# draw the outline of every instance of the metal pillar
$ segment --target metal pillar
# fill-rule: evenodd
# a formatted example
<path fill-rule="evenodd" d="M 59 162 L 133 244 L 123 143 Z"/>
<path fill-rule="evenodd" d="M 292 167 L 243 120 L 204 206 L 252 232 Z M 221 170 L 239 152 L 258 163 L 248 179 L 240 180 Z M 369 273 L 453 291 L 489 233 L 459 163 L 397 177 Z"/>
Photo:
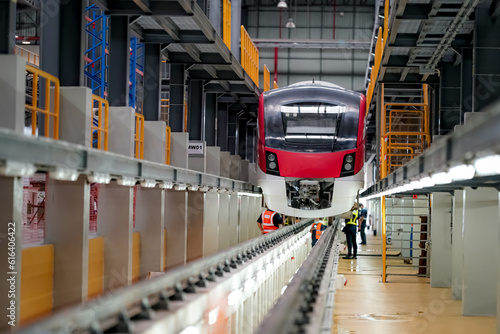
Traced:
<path fill-rule="evenodd" d="M 205 93 L 205 108 L 204 135 L 204 139 L 206 142 L 207 146 L 216 146 L 216 126 L 217 100 L 217 95 L 212 93 Z"/>
<path fill-rule="evenodd" d="M 500 20 L 490 15 L 490 6 L 487 2 L 478 6 L 475 12 L 474 30 L 473 57 L 473 94 L 474 98 L 473 105 L 473 111 L 480 111 L 495 100 L 500 96 L 500 80 L 498 75 L 500 74 L 500 64 L 498 61 L 498 54 L 500 51 L 500 40 L 497 35 L 500 30 Z"/>
<path fill-rule="evenodd" d="M 81 177 L 77 182 L 47 180 L 47 192 L 45 208 L 46 225 L 45 230 L 45 243 L 54 245 L 54 273 L 53 308 L 57 309 L 86 301 L 88 294 L 88 260 L 89 246 L 88 242 L 89 224 L 90 190 L 90 185 L 85 177 Z"/>
<path fill-rule="evenodd" d="M 238 147 L 236 152 L 242 159 L 246 159 L 247 145 L 246 141 L 247 137 L 247 121 L 249 121 L 245 118 L 238 117 L 238 132 L 237 139 Z"/>
<path fill-rule="evenodd" d="M 6 177 L 0 176 L 0 201 L 2 204 L 2 210 L 0 210 L 0 263 L 2 284 L 0 284 L 0 292 L 3 296 L 0 300 L 0 306 L 7 316 L 0 324 L 0 330 L 5 331 L 19 325 L 21 293 L 20 289 L 21 285 L 21 265 L 22 243 L 22 223 L 23 191 L 22 179 L 19 177 Z M 8 262 L 14 258 L 13 264 Z"/>
<path fill-rule="evenodd" d="M 473 49 L 462 49 L 461 76 L 461 123 L 459 124 L 463 124 L 464 120 L 463 114 L 466 112 L 472 112 L 473 102 L 473 86 Z"/>
<path fill-rule="evenodd" d="M 189 140 L 202 140 L 202 132 L 204 119 L 204 115 L 203 111 L 204 107 L 203 82 L 202 80 L 189 80 L 188 85 L 188 124 Z"/>
<path fill-rule="evenodd" d="M 130 70 L 129 66 L 130 58 L 130 48 L 129 25 L 129 21 L 128 16 L 111 16 L 109 21 L 110 23 L 109 53 L 108 84 L 108 99 L 110 106 L 129 106 L 129 76 Z"/>
<path fill-rule="evenodd" d="M 462 300 L 463 276 L 463 256 L 464 252 L 463 245 L 463 206 L 464 190 L 455 190 L 453 198 L 453 216 L 452 239 L 452 282 L 451 286 L 452 292 L 452 300 Z"/>
<path fill-rule="evenodd" d="M 222 104 L 218 106 L 217 115 L 217 140 L 216 145 L 220 147 L 222 151 L 228 151 L 228 112 L 226 104 Z"/>
<path fill-rule="evenodd" d="M 187 233 L 187 220 L 188 204 L 187 197 L 188 195 L 186 191 L 166 190 L 165 195 L 165 222 L 164 222 L 166 237 L 166 261 L 166 270 L 186 263 Z"/>
<path fill-rule="evenodd" d="M 187 220 L 187 262 L 189 262 L 200 258 L 203 256 L 204 242 L 204 230 L 203 226 L 204 220 L 204 211 L 205 193 L 197 191 L 188 191 Z"/>
<path fill-rule="evenodd" d="M 237 60 L 240 61 L 240 50 L 241 16 L 241 0 L 232 0 L 231 3 L 231 51 Z"/>
<path fill-rule="evenodd" d="M 442 63 L 440 81 L 440 102 L 439 115 L 437 120 L 438 135 L 444 135 L 452 131 L 455 125 L 461 124 L 460 92 L 461 82 L 461 67 L 455 66 L 451 63 Z"/>
<path fill-rule="evenodd" d="M 84 34 L 85 22 L 84 18 L 85 12 L 84 0 L 70 0 L 68 1 L 62 1 L 60 5 L 60 14 L 59 45 L 57 50 L 59 50 L 59 74 L 64 74 L 59 76 L 61 86 L 84 86 L 84 57 L 85 43 Z"/>
<path fill-rule="evenodd" d="M 232 155 L 236 155 L 238 152 L 237 148 L 238 130 L 238 117 L 235 113 L 231 113 L 228 111 L 227 133 L 227 151 L 229 151 Z"/>
<path fill-rule="evenodd" d="M 430 262 L 431 269 L 430 272 L 430 281 L 431 287 L 451 287 L 452 265 L 452 246 L 451 242 L 452 232 L 452 217 L 453 199 L 451 195 L 447 193 L 433 193 L 431 198 L 432 204 L 431 218 L 432 224 L 431 234 L 432 246 L 432 252 Z"/>
<path fill-rule="evenodd" d="M 223 36 L 222 21 L 222 14 L 221 16 L 222 11 L 221 0 L 210 0 L 210 2 L 209 19 L 212 25 L 219 36 Z"/>
<path fill-rule="evenodd" d="M 169 118 L 169 123 L 168 123 L 171 128 L 172 132 L 184 132 L 184 97 L 185 75 L 185 70 L 183 64 L 170 64 L 170 85 Z"/>
<path fill-rule="evenodd" d="M 160 81 L 161 49 L 161 44 L 145 44 L 144 49 L 145 55 L 144 78 L 143 116 L 144 115 L 146 121 L 158 121 L 160 118 L 160 92 L 161 88 Z"/>
<path fill-rule="evenodd" d="M 16 21 L 16 1 L 6 0 L 0 0 L 0 54 L 14 54 L 15 50 L 15 43 Z"/>

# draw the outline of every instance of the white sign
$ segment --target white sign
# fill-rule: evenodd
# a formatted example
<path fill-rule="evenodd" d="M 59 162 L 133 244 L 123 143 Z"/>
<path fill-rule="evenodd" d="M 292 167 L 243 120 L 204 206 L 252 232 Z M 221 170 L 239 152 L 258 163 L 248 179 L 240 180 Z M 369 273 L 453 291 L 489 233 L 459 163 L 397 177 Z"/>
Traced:
<path fill-rule="evenodd" d="M 190 141 L 188 144 L 188 155 L 203 155 L 204 153 L 204 142 L 202 141 Z"/>

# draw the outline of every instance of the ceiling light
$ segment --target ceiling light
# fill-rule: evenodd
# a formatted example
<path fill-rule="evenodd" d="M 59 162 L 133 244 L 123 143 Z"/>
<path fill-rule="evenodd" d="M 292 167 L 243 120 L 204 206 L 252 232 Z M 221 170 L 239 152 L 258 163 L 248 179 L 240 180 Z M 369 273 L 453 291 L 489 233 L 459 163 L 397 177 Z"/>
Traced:
<path fill-rule="evenodd" d="M 162 182 L 164 183 L 160 183 L 159 186 L 162 189 L 172 189 L 173 187 L 173 183 L 171 182 Z"/>
<path fill-rule="evenodd" d="M 290 17 L 288 20 L 288 22 L 286 24 L 286 28 L 294 28 L 296 27 L 293 21 L 293 18 Z"/>
<path fill-rule="evenodd" d="M 475 173 L 475 168 L 473 167 L 475 166 L 462 164 L 451 168 L 450 167 L 449 174 L 453 180 L 454 181 L 468 180 L 473 178 Z"/>
<path fill-rule="evenodd" d="M 420 180 L 420 184 L 423 188 L 428 187 L 433 187 L 435 184 L 434 180 L 432 180 L 432 178 L 428 176 L 426 177 L 425 177 Z"/>
<path fill-rule="evenodd" d="M 117 184 L 119 185 L 126 186 L 134 186 L 136 182 L 135 178 L 131 177 L 127 177 L 123 176 L 117 180 Z"/>
<path fill-rule="evenodd" d="M 280 0 L 277 6 L 279 8 L 286 8 L 288 7 L 286 1 L 284 0 Z"/>
<path fill-rule="evenodd" d="M 447 184 L 452 182 L 452 177 L 446 172 L 440 172 L 432 175 L 432 177 L 431 177 L 435 184 Z"/>
<path fill-rule="evenodd" d="M 478 175 L 481 176 L 493 175 L 500 174 L 500 155 L 492 155 L 488 156 L 476 159 L 474 163 L 475 170 Z"/>
<path fill-rule="evenodd" d="M 149 188 L 154 188 L 156 185 L 156 180 L 150 179 L 146 179 L 140 182 L 140 183 L 142 187 Z"/>
<path fill-rule="evenodd" d="M 190 185 L 188 189 L 191 191 L 195 191 L 198 190 L 198 185 Z"/>
<path fill-rule="evenodd" d="M 183 191 L 187 189 L 187 185 L 185 184 L 178 184 L 174 186 L 175 191 L 176 190 Z"/>

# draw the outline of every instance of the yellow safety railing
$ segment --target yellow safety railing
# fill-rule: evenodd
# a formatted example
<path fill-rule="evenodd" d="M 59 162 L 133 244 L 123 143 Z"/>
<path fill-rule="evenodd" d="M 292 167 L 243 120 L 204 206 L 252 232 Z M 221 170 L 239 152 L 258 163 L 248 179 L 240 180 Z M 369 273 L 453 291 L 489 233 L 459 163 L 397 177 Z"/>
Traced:
<path fill-rule="evenodd" d="M 169 99 L 161 99 L 160 110 L 160 119 L 161 121 L 165 121 L 167 124 L 168 126 L 169 122 Z"/>
<path fill-rule="evenodd" d="M 92 94 L 92 104 L 93 108 L 92 112 L 91 129 L 91 135 L 92 145 L 90 146 L 107 151 L 108 149 L 109 120 L 109 102 L 101 97 Z M 94 137 L 96 137 L 96 146 L 94 146 Z M 97 115 L 94 113 L 97 112 Z"/>
<path fill-rule="evenodd" d="M 223 41 L 230 51 L 231 49 L 231 2 L 228 0 L 224 0 L 223 5 Z"/>
<path fill-rule="evenodd" d="M 258 86 L 259 82 L 259 52 L 243 25 L 242 25 L 240 29 L 241 35 L 241 63 L 243 68 L 247 73 L 255 84 Z"/>
<path fill-rule="evenodd" d="M 166 155 L 165 156 L 165 163 L 170 166 L 171 145 L 171 128 L 168 126 L 166 126 L 166 138 L 165 151 Z"/>
<path fill-rule="evenodd" d="M 39 55 L 36 54 L 30 51 L 19 46 L 16 46 L 15 51 L 16 55 L 18 55 L 26 59 L 27 62 L 32 65 L 38 67 L 39 65 Z"/>
<path fill-rule="evenodd" d="M 381 64 L 383 53 L 384 44 L 383 39 L 382 27 L 379 28 L 378 36 L 376 44 L 374 64 L 371 68 L 370 79 L 366 96 L 366 111 L 368 111 L 370 106 L 371 101 L 373 97 L 374 90 L 376 83 Z M 365 114 L 368 115 L 368 113 Z"/>
<path fill-rule="evenodd" d="M 184 101 L 184 132 L 187 132 L 188 114 L 188 106 L 186 101 Z"/>
<path fill-rule="evenodd" d="M 263 85 L 264 91 L 265 92 L 271 89 L 270 86 L 270 72 L 266 65 L 264 65 L 263 75 L 264 79 Z"/>
<path fill-rule="evenodd" d="M 273 89 L 275 89 L 279 88 L 278 84 L 275 80 L 273 83 Z"/>
<path fill-rule="evenodd" d="M 382 83 L 381 90 L 382 111 L 381 138 L 381 160 L 380 177 L 383 178 L 421 153 L 430 146 L 431 142 L 429 118 L 430 114 L 428 87 L 427 83 L 422 85 L 422 95 L 420 95 L 421 102 L 410 103 L 388 102 L 384 102 L 384 93 L 385 85 Z"/>
<path fill-rule="evenodd" d="M 144 118 L 143 114 L 135 113 L 135 158 L 142 159 L 143 159 L 144 155 Z"/>
<path fill-rule="evenodd" d="M 54 76 L 42 71 L 37 68 L 30 65 L 26 65 L 26 71 L 33 75 L 32 82 L 33 84 L 32 89 L 31 104 L 26 104 L 25 108 L 31 112 L 32 120 L 32 135 L 36 135 L 37 125 L 37 117 L 38 113 L 44 114 L 44 137 L 51 137 L 55 139 L 59 139 L 59 112 L 60 90 L 60 86 L 59 79 Z M 45 92 L 39 91 L 39 85 L 42 80 L 44 80 L 45 86 Z M 44 107 L 42 107 L 38 97 L 44 96 Z M 51 100 L 51 87 L 53 87 L 53 104 Z M 50 135 L 51 123 L 52 119 L 52 136 Z"/>

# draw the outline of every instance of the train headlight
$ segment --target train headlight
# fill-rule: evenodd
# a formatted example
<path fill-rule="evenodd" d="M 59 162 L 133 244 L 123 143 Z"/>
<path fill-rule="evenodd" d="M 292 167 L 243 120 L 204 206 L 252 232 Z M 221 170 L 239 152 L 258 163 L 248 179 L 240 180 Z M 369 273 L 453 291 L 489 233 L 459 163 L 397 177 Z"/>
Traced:
<path fill-rule="evenodd" d="M 340 175 L 342 177 L 354 175 L 355 152 L 344 155 L 342 167 Z"/>
<path fill-rule="evenodd" d="M 275 153 L 269 152 L 266 151 L 266 173 L 279 176 L 280 175 L 278 159 Z"/>

